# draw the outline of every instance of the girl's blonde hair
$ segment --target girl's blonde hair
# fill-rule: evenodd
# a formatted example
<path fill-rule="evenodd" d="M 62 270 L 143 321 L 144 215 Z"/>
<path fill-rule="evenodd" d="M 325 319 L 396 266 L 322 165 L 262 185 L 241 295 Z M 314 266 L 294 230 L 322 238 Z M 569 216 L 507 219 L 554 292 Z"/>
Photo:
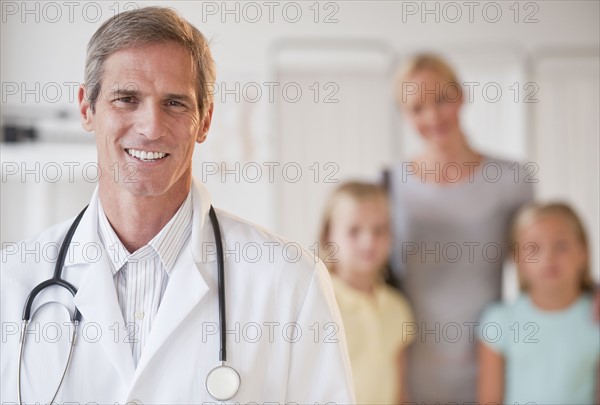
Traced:
<path fill-rule="evenodd" d="M 591 291 L 595 288 L 590 272 L 589 259 L 588 240 L 586 232 L 582 222 L 573 209 L 565 203 L 556 202 L 546 204 L 536 203 L 532 203 L 525 206 L 518 212 L 512 224 L 510 232 L 511 248 L 514 254 L 521 254 L 513 250 L 518 249 L 519 243 L 519 236 L 522 231 L 543 217 L 550 216 L 559 216 L 570 224 L 578 240 L 587 253 L 587 259 L 585 264 L 581 271 L 581 290 L 587 292 Z M 526 291 L 528 287 L 525 282 L 522 270 L 517 262 L 518 277 L 521 291 Z"/>
<path fill-rule="evenodd" d="M 355 181 L 351 181 L 340 185 L 329 197 L 326 203 L 321 223 L 319 238 L 318 254 L 331 272 L 334 272 L 335 257 L 331 254 L 336 251 L 335 247 L 331 245 L 328 239 L 331 227 L 331 221 L 334 211 L 340 202 L 346 198 L 350 198 L 358 202 L 378 197 L 384 198 L 387 201 L 388 194 L 384 187 L 378 184 Z"/>
<path fill-rule="evenodd" d="M 446 85 L 450 85 L 456 88 L 462 95 L 462 89 L 457 75 L 455 71 L 444 59 L 437 55 L 432 53 L 421 53 L 413 56 L 399 67 L 395 75 L 394 84 L 394 92 L 397 104 L 400 105 L 405 102 L 404 88 L 405 90 L 405 83 L 411 82 L 411 78 L 418 73 L 425 71 L 430 71 L 439 75 L 447 81 Z"/>

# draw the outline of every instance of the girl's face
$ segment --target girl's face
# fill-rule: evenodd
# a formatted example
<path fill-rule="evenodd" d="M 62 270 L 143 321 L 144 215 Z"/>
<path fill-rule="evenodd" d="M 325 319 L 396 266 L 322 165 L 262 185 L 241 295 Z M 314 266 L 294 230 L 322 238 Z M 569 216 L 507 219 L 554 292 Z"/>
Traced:
<path fill-rule="evenodd" d="M 406 117 L 427 144 L 431 146 L 443 147 L 450 144 L 460 137 L 459 114 L 462 103 L 462 99 L 459 88 L 437 73 L 430 70 L 423 70 L 413 75 L 408 81 L 403 84 L 403 91 L 401 103 L 402 109 Z"/>
<path fill-rule="evenodd" d="M 329 234 L 329 240 L 337 251 L 332 257 L 338 261 L 335 265 L 337 272 L 350 272 L 354 275 L 369 276 L 376 277 L 387 260 L 390 252 L 391 245 L 389 209 L 387 198 L 380 196 L 372 196 L 360 201 L 349 197 L 341 199 L 332 215 Z"/>
<path fill-rule="evenodd" d="M 585 248 L 577 237 L 572 225 L 564 218 L 559 215 L 546 215 L 538 219 L 531 225 L 520 232 L 518 251 L 519 255 L 518 259 L 520 270 L 525 282 L 530 290 L 535 289 L 552 292 L 557 289 L 578 288 L 581 282 L 582 272 L 587 260 L 587 253 Z"/>

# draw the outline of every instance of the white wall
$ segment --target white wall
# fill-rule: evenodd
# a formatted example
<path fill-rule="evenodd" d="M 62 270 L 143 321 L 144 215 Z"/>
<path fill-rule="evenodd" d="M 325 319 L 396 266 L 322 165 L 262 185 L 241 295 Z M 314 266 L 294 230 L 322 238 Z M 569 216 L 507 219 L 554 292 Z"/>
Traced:
<path fill-rule="evenodd" d="M 333 2 L 276 2 L 270 23 L 268 5 L 261 2 L 71 2 L 72 7 L 62 2 L 16 2 L 2 1 L 1 52 L 2 107 L 4 119 L 14 119 L 15 114 L 28 114 L 42 129 L 43 137 L 52 141 L 61 136 L 85 140 L 86 135 L 77 129 L 73 84 L 82 81 L 86 42 L 99 24 L 119 10 L 132 6 L 165 5 L 176 8 L 210 38 L 218 70 L 218 84 L 233 88 L 238 82 L 241 90 L 255 82 L 263 93 L 258 102 L 248 102 L 253 93 L 241 93 L 239 102 L 231 95 L 216 94 L 215 118 L 208 141 L 195 150 L 195 174 L 201 178 L 204 169 L 225 162 L 227 169 L 253 162 L 264 168 L 262 181 L 254 183 L 243 178 L 238 182 L 229 174 L 223 182 L 219 175 L 206 176 L 215 204 L 274 229 L 306 244 L 314 240 L 319 206 L 330 186 L 322 182 L 295 186 L 277 173 L 274 183 L 266 179 L 266 162 L 286 162 L 299 156 L 287 153 L 299 141 L 285 136 L 303 137 L 301 125 L 324 131 L 329 127 L 331 106 L 311 102 L 310 80 L 303 84 L 303 104 L 321 113 L 311 122 L 298 123 L 295 133 L 281 130 L 277 114 L 298 106 L 279 97 L 270 101 L 265 82 L 278 80 L 281 87 L 296 78 L 283 69 L 279 58 L 284 50 L 297 49 L 299 44 L 319 44 L 355 52 L 365 48 L 377 50 L 387 66 L 416 50 L 435 50 L 449 57 L 465 80 L 495 81 L 508 85 L 514 78 L 521 84 L 534 79 L 536 54 L 551 48 L 560 51 L 584 49 L 597 51 L 600 43 L 599 1 L 478 2 L 471 18 L 466 2 L 337 1 Z M 472 103 L 465 110 L 465 121 L 473 142 L 479 147 L 516 160 L 539 159 L 549 166 L 553 164 L 536 144 L 544 140 L 531 133 L 531 110 L 521 102 L 504 104 L 503 112 L 495 117 L 502 125 L 490 125 L 485 104 Z M 351 137 L 372 130 L 381 131 L 382 146 L 369 150 L 373 159 L 367 164 L 358 150 L 364 144 L 354 143 L 343 152 L 333 154 L 348 175 L 377 171 L 379 167 L 410 152 L 418 143 L 403 130 L 391 107 L 368 114 L 381 122 L 366 127 L 348 126 Z M 2 181 L 1 240 L 8 241 L 32 235 L 50 223 L 74 215 L 73 204 L 87 200 L 90 186 L 86 183 L 66 204 L 57 203 L 51 214 L 29 221 L 23 227 L 13 214 L 16 205 L 42 213 L 45 199 L 18 197 L 28 195 L 18 187 L 30 187 L 19 182 L 9 185 Z M 339 111 L 357 121 L 356 106 L 384 105 L 390 94 L 375 99 L 374 89 L 384 90 L 390 71 L 382 70 L 365 92 L 356 92 L 356 83 L 342 79 L 361 63 L 333 57 L 334 70 L 323 68 L 316 71 L 320 84 L 332 81 L 341 86 L 337 95 Z M 78 159 L 83 163 L 93 160 L 93 144 L 53 147 L 51 156 L 58 162 Z M 319 143 L 319 133 L 315 132 L 302 150 L 308 162 L 317 155 L 323 164 L 328 156 Z M 586 219 L 598 218 L 592 212 L 597 206 L 597 199 L 576 189 L 570 193 L 586 213 Z M 306 200 L 311 208 L 302 215 L 294 214 L 283 197 L 300 194 L 315 196 Z M 2 162 L 20 162 L 22 153 L 2 146 Z M 581 119 L 588 120 L 597 140 L 597 117 L 585 116 Z M 42 144 L 27 146 L 43 156 L 48 149 Z M 61 122 L 55 118 L 56 109 L 62 109 L 70 117 Z M 548 190 L 560 189 L 560 183 L 547 176 Z M 257 9 L 263 14 L 257 23 L 252 23 Z M 24 90 L 37 87 L 37 94 L 25 94 Z M 292 22 L 299 7 L 302 13 L 297 22 Z M 438 13 L 423 14 L 423 6 Z M 501 14 L 497 22 L 492 22 L 499 7 Z M 317 57 L 318 63 L 326 64 L 332 61 Z M 458 9 L 463 17 L 453 22 Z M 224 13 L 224 8 L 239 11 L 231 14 Z M 508 115 L 514 118 L 511 122 L 500 120 Z M 577 152 L 567 157 L 577 161 Z M 597 182 L 598 177 L 595 171 L 590 177 Z M 361 72 L 369 71 L 368 63 Z"/>

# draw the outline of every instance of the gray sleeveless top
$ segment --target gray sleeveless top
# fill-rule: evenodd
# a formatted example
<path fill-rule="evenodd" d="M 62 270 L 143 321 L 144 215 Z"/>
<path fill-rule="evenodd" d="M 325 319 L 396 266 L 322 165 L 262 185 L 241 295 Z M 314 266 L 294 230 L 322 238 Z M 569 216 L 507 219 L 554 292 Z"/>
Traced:
<path fill-rule="evenodd" d="M 422 181 L 418 175 L 411 175 L 406 165 L 398 164 L 391 170 L 390 191 L 392 201 L 394 244 L 392 256 L 392 272 L 413 308 L 415 324 L 406 326 L 405 331 L 416 336 L 407 353 L 407 382 L 411 400 L 421 403 L 476 401 L 477 368 L 476 349 L 477 324 L 484 308 L 489 304 L 500 299 L 503 261 L 507 254 L 509 229 L 511 217 L 520 206 L 532 200 L 534 176 L 531 166 L 487 157 L 476 167 L 471 169 L 470 179 L 446 186 Z"/>

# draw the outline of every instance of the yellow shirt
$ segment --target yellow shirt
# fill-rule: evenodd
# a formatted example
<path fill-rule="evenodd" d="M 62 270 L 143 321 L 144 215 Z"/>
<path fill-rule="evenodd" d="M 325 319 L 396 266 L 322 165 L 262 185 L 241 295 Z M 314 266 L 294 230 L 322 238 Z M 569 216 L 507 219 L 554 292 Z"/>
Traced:
<path fill-rule="evenodd" d="M 331 274 L 336 297 L 341 313 L 347 338 L 349 354 L 355 386 L 357 404 L 394 404 L 398 402 L 400 386 L 398 371 L 398 355 L 403 348 L 410 343 L 412 335 L 403 334 L 403 323 L 405 331 L 409 322 L 413 322 L 410 306 L 400 293 L 383 283 L 379 283 L 375 288 L 373 294 L 366 294 L 351 287 L 334 274 Z"/>

